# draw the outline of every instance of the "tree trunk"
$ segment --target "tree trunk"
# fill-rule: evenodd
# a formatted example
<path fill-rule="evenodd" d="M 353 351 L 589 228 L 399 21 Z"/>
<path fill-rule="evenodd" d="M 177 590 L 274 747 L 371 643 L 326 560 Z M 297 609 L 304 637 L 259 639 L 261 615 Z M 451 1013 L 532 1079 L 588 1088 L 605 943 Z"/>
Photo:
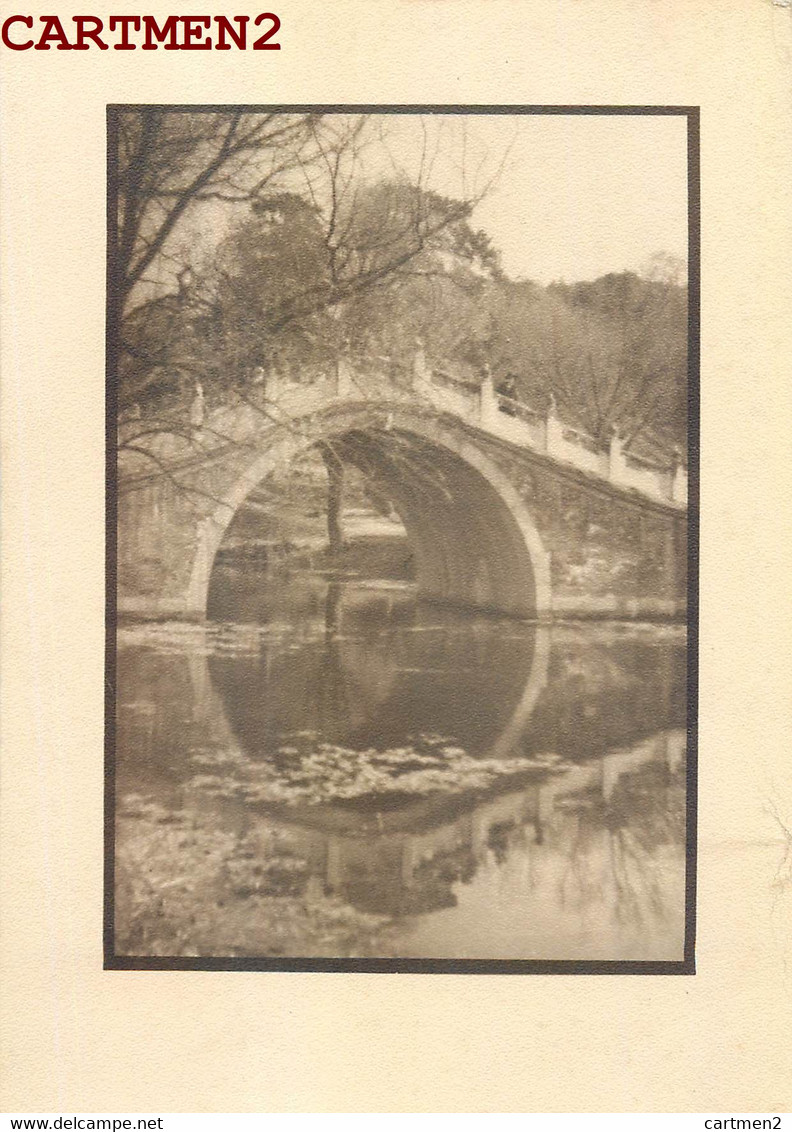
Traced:
<path fill-rule="evenodd" d="M 321 445 L 320 450 L 327 471 L 328 481 L 327 504 L 327 518 L 328 544 L 331 555 L 335 556 L 340 555 L 343 549 L 343 534 L 341 520 L 341 512 L 343 504 L 344 464 L 328 445 Z"/>

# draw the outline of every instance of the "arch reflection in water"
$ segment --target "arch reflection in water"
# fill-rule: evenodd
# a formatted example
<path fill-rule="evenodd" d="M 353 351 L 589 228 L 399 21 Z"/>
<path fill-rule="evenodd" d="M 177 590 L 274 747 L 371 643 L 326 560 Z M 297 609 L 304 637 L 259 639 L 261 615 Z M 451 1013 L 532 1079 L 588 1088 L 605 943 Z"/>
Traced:
<path fill-rule="evenodd" d="M 278 743 L 304 733 L 324 742 L 360 748 L 397 746 L 422 734 L 445 736 L 475 755 L 493 751 L 509 754 L 547 679 L 549 633 L 546 627 L 517 625 L 416 604 L 410 586 L 328 583 L 320 580 L 309 593 L 324 600 L 309 605 L 296 638 L 289 632 L 287 643 L 279 632 L 262 639 L 257 662 L 230 654 L 210 656 L 209 667 L 236 738 L 254 758 L 276 747 Z M 305 578 L 296 583 L 305 590 Z"/>
<path fill-rule="evenodd" d="M 501 958 L 680 959 L 684 921 L 684 638 L 680 631 L 602 625 L 541 627 L 416 607 L 408 590 L 314 582 L 301 618 L 282 623 L 272 611 L 267 625 L 209 627 L 180 650 L 177 632 L 132 632 L 121 655 L 131 670 L 120 686 L 138 691 L 119 713 L 119 794 L 126 801 L 119 827 L 119 857 L 123 869 L 124 845 L 156 845 L 146 839 L 145 803 L 158 805 L 160 828 L 181 831 L 188 844 L 171 843 L 160 867 L 178 877 L 192 874 L 191 855 L 201 852 L 216 870 L 180 902 L 173 895 L 170 918 L 190 920 L 168 938 L 146 929 L 146 896 L 132 896 L 125 912 L 132 953 L 243 954 Z"/>
<path fill-rule="evenodd" d="M 298 848 L 306 864 L 304 892 L 312 879 L 359 910 L 388 917 L 378 954 L 417 957 L 576 959 L 674 959 L 683 947 L 684 730 L 658 733 L 631 749 L 619 749 L 589 763 L 482 800 L 464 798 L 455 816 L 417 804 L 401 819 L 406 828 L 335 830 L 332 813 L 312 824 L 262 817 L 257 836 L 264 845 L 275 831 Z"/>

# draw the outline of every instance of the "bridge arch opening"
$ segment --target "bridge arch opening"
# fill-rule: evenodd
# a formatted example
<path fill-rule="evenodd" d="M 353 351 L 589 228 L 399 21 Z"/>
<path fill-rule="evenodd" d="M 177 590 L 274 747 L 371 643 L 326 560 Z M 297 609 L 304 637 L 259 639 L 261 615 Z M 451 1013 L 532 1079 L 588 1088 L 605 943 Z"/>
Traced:
<path fill-rule="evenodd" d="M 523 618 L 545 618 L 551 609 L 549 560 L 527 506 L 506 476 L 475 444 L 439 422 L 422 419 L 398 419 L 392 413 L 380 427 L 364 422 L 320 420 L 299 434 L 293 433 L 270 445 L 251 464 L 224 495 L 214 513 L 200 523 L 187 600 L 190 609 L 205 614 L 214 561 L 229 524 L 248 496 L 275 468 L 285 466 L 321 442 L 329 443 L 343 462 L 357 468 L 392 503 L 405 528 L 413 552 L 418 596 L 423 599 Z"/>

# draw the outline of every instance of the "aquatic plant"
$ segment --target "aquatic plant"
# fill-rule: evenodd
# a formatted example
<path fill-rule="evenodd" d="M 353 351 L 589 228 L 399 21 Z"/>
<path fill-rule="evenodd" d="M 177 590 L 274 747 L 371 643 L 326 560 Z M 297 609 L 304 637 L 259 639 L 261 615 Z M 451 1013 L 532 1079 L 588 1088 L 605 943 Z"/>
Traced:
<path fill-rule="evenodd" d="M 189 785 L 208 794 L 252 802 L 315 805 L 366 800 L 391 800 L 406 796 L 420 797 L 436 794 L 457 794 L 488 790 L 500 782 L 522 776 L 562 769 L 566 764 L 555 754 L 496 758 L 474 758 L 451 737 L 431 734 L 414 735 L 407 745 L 383 749 L 369 748 L 361 750 L 317 740 L 314 732 L 299 732 L 282 736 L 282 743 L 269 758 L 251 760 L 241 752 L 204 750 L 193 753 L 192 762 L 204 772 L 193 776 Z"/>

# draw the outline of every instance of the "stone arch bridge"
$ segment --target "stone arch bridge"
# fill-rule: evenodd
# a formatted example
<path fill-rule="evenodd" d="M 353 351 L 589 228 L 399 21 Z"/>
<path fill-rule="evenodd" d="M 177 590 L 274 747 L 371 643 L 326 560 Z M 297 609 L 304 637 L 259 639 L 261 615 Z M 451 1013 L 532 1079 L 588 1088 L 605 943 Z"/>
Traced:
<path fill-rule="evenodd" d="M 355 373 L 345 365 L 308 383 L 269 381 L 209 412 L 196 396 L 189 435 L 155 435 L 142 445 L 143 421 L 128 421 L 120 427 L 117 574 L 119 615 L 204 618 L 213 563 L 227 526 L 248 494 L 271 472 L 321 442 L 330 443 L 339 456 L 373 478 L 398 512 L 413 547 L 419 594 L 424 598 L 521 617 L 586 616 L 629 618 L 682 618 L 686 612 L 686 474 L 680 465 L 658 468 L 625 453 L 618 436 L 605 449 L 581 432 L 564 425 L 552 407 L 546 417 L 497 394 L 488 377 L 477 387 L 428 368 L 420 352 L 413 366 L 399 368 L 383 362 L 375 373 Z"/>

